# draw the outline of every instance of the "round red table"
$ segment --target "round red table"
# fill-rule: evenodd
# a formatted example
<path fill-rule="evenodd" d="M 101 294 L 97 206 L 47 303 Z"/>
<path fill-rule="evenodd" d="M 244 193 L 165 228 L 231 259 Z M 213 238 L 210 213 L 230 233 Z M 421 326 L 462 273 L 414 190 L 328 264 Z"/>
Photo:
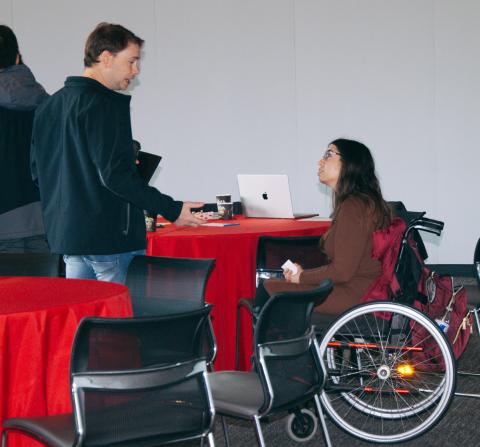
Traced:
<path fill-rule="evenodd" d="M 127 288 L 123 285 L 90 280 L 80 280 L 57 278 L 31 277 L 0 277 L 0 421 L 6 418 L 49 415 L 63 413 L 71 411 L 69 372 L 70 353 L 75 332 L 80 320 L 86 316 L 121 317 L 132 315 L 130 297 Z M 32 440 L 12 433 L 9 437 L 9 447 L 42 445 Z"/>
<path fill-rule="evenodd" d="M 241 224 L 234 226 L 219 227 L 203 226 L 196 228 L 167 225 L 153 233 L 148 233 L 147 255 L 179 257 L 206 258 L 216 258 L 216 264 L 208 282 L 206 290 L 206 301 L 213 304 L 213 324 L 218 346 L 218 352 L 215 364 L 216 370 L 235 369 L 235 342 L 236 306 L 241 297 L 253 297 L 255 292 L 255 267 L 257 240 L 261 235 L 294 236 L 321 235 L 330 227 L 330 221 L 326 220 L 260 219 L 237 216 L 233 221 L 223 221 L 228 224 Z M 251 330 L 245 320 L 242 324 L 242 346 L 240 366 L 243 370 L 249 368 L 249 358 L 251 351 L 245 346 L 251 346 Z"/>

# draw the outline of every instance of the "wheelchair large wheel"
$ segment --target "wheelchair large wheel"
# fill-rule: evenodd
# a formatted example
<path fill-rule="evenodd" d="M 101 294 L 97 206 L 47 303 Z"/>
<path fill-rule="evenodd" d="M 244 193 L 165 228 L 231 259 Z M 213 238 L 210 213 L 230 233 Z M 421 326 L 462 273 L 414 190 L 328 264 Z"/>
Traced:
<path fill-rule="evenodd" d="M 371 442 L 388 443 L 405 441 L 419 436 L 439 421 L 450 404 L 455 389 L 455 361 L 449 343 L 439 328 L 431 319 L 409 306 L 388 302 L 378 302 L 358 306 L 346 312 L 327 329 L 320 343 L 320 352 L 327 369 L 327 381 L 321 399 L 325 409 L 338 426 L 357 437 Z"/>

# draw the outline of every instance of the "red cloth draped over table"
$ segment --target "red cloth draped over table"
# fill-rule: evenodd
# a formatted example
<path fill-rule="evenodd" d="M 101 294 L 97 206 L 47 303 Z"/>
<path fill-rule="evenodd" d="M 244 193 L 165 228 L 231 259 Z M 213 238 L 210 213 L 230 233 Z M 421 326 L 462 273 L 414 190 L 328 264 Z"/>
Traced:
<path fill-rule="evenodd" d="M 69 280 L 61 278 L 25 277 L 0 277 L 0 420 L 11 417 L 36 416 L 65 413 L 71 411 L 69 372 L 70 353 L 75 332 L 80 320 L 86 316 L 123 317 L 131 315 L 131 305 L 128 290 L 124 285 L 88 280 Z M 9 447 L 42 445 L 35 441 L 12 432 L 9 436 Z"/>
<path fill-rule="evenodd" d="M 307 221 L 288 219 L 247 219 L 238 216 L 235 220 L 226 223 L 239 223 L 239 226 L 215 227 L 202 226 L 198 228 L 167 226 L 152 233 L 148 233 L 148 243 L 147 254 L 158 256 L 204 258 L 216 258 L 216 265 L 207 284 L 206 295 L 207 302 L 214 304 L 213 315 L 213 322 L 218 348 L 217 358 L 215 364 L 216 370 L 234 369 L 235 361 L 235 342 L 236 306 L 241 297 L 253 297 L 255 292 L 255 266 L 257 241 L 260 235 L 295 236 L 322 235 L 329 227 L 330 221 Z M 242 336 L 240 366 L 244 369 L 249 369 L 249 357 L 251 353 L 251 338 L 247 318 L 242 318 Z"/>

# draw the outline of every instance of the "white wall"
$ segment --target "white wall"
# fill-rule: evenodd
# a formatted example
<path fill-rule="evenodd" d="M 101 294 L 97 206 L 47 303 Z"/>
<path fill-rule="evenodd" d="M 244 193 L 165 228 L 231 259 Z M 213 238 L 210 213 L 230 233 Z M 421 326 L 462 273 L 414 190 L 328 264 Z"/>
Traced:
<path fill-rule="evenodd" d="M 141 74 L 133 88 L 132 116 L 134 134 L 146 150 L 164 155 L 155 186 L 179 198 L 213 201 L 216 193 L 232 191 L 237 199 L 236 173 L 289 173 L 296 210 L 329 212 L 329 197 L 316 178 L 316 163 L 330 140 L 342 136 L 360 139 L 373 150 L 386 199 L 403 200 L 409 209 L 426 210 L 430 217 L 446 221 L 443 238 L 428 237 L 431 262 L 470 263 L 474 245 L 480 235 L 474 198 L 480 183 L 476 174 L 480 158 L 476 145 L 480 116 L 480 64 L 478 54 L 480 39 L 480 3 L 476 0 L 388 0 L 335 0 L 150 0 L 135 4 L 122 0 L 67 2 L 60 0 L 0 0 L 0 21 L 15 28 L 25 60 L 50 93 L 61 87 L 65 76 L 82 72 L 82 54 L 85 37 L 100 20 L 122 23 L 146 40 Z"/>
<path fill-rule="evenodd" d="M 476 0 L 464 0 L 458 3 L 447 0 L 442 0 L 435 3 L 435 26 L 434 31 L 436 36 L 435 79 L 436 96 L 434 141 L 438 172 L 436 185 L 432 188 L 435 192 L 438 205 L 438 216 L 445 220 L 447 231 L 438 250 L 440 259 L 457 259 L 461 262 L 470 262 L 473 256 L 472 247 L 480 235 L 480 208 L 477 201 L 480 188 L 480 82 L 480 3 Z"/>

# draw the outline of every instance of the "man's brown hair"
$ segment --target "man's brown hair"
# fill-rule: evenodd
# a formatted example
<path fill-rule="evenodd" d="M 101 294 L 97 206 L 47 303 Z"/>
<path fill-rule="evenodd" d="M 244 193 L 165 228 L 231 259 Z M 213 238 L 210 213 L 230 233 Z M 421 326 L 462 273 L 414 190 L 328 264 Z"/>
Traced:
<path fill-rule="evenodd" d="M 88 37 L 85 45 L 84 60 L 85 67 L 90 67 L 99 62 L 98 58 L 103 51 L 108 51 L 115 54 L 123 50 L 131 43 L 138 45 L 141 48 L 144 42 L 144 40 L 138 37 L 132 32 L 120 25 L 103 22 L 98 24 Z"/>

